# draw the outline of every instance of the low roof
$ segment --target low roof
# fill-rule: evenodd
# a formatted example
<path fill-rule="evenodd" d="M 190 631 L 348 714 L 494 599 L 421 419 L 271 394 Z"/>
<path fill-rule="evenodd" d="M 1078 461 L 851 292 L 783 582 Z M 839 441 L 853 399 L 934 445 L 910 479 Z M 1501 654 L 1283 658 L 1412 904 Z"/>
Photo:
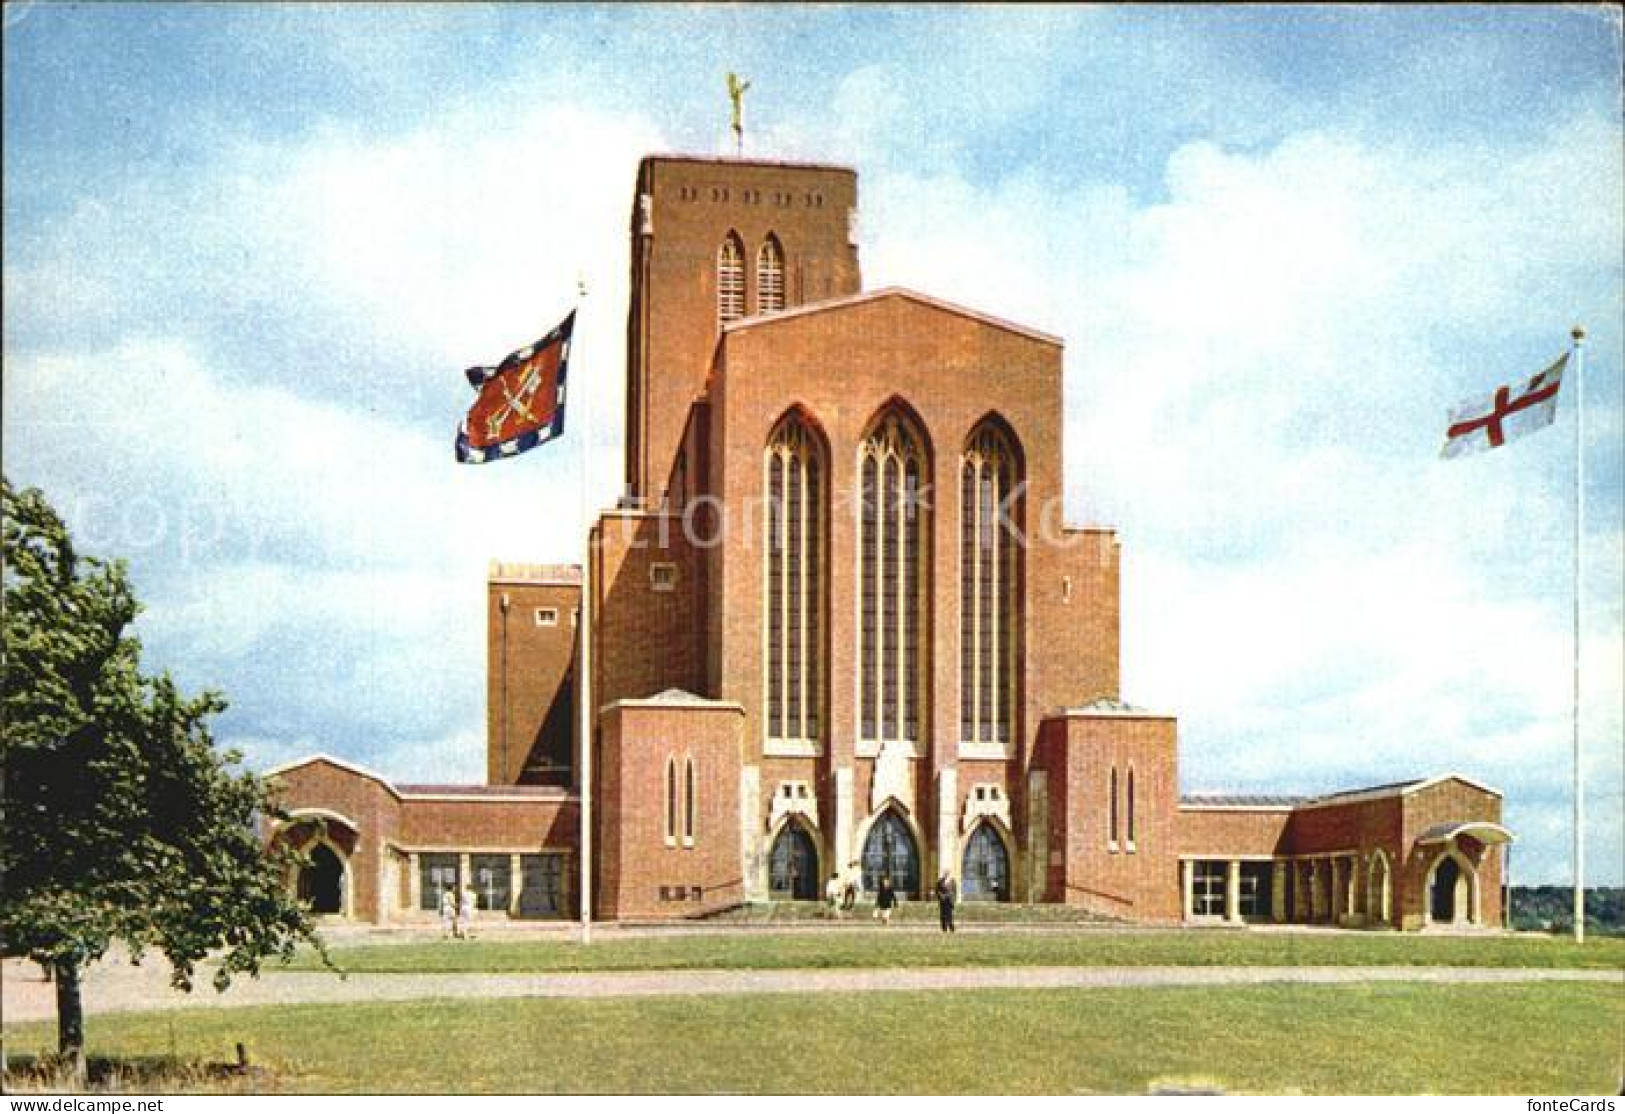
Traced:
<path fill-rule="evenodd" d="M 1394 782 L 1318 795 L 1198 793 L 1182 795 L 1179 801 L 1180 807 L 1197 808 L 1258 808 L 1309 809 L 1407 796 L 1447 781 L 1459 781 L 1492 796 L 1503 796 L 1497 790 L 1456 773 L 1448 773 L 1430 778 Z"/>
<path fill-rule="evenodd" d="M 395 784 L 382 775 L 356 764 L 321 752 L 267 769 L 262 776 L 269 779 L 296 769 L 325 762 L 355 776 L 375 782 L 398 800 L 459 798 L 489 800 L 574 799 L 574 793 L 561 787 L 522 785 L 451 784 Z"/>
<path fill-rule="evenodd" d="M 1301 807 L 1314 808 L 1388 798 L 1408 796 L 1449 781 L 1458 781 L 1489 795 L 1499 797 L 1503 796 L 1498 790 L 1456 773 L 1446 773 L 1429 778 L 1417 779 L 1337 792 L 1317 797 Z"/>
<path fill-rule="evenodd" d="M 1179 806 L 1183 808 L 1244 809 L 1280 809 L 1289 810 L 1312 799 L 1307 797 L 1275 794 L 1241 794 L 1200 793 L 1180 796 Z"/>

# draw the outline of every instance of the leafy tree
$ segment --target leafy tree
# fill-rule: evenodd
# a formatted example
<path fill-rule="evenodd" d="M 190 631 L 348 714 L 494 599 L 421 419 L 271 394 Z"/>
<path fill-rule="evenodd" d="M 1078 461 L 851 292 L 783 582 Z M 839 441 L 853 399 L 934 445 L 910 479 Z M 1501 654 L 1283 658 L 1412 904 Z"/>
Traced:
<path fill-rule="evenodd" d="M 223 991 L 236 974 L 256 974 L 267 956 L 289 957 L 300 939 L 318 944 L 311 919 L 285 887 L 295 855 L 267 850 L 258 828 L 264 819 L 280 817 L 265 782 L 236 768 L 240 755 L 214 749 L 207 721 L 227 706 L 216 692 L 186 699 L 167 675 L 148 677 L 140 672 L 140 644 L 127 631 L 140 609 L 122 563 L 78 555 L 63 522 L 38 489 L 16 490 L 0 476 L 3 491 L 4 717 L 0 771 L 5 826 L 0 845 L 0 941 L 6 954 L 28 956 L 51 972 L 56 988 L 60 1053 L 81 1079 L 85 1068 L 81 980 L 85 969 L 119 940 L 138 958 L 151 947 L 169 959 L 174 986 L 190 991 L 197 966 L 210 952 L 220 950 L 214 985 Z"/>

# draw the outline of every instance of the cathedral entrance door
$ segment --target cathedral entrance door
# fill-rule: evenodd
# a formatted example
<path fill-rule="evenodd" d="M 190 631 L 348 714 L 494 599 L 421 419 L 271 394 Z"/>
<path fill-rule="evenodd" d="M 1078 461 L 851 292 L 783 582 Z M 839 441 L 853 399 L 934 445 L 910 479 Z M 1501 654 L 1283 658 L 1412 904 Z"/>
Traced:
<path fill-rule="evenodd" d="M 866 839 L 862 858 L 864 890 L 873 895 L 883 876 L 889 876 L 894 889 L 899 895 L 917 896 L 920 888 L 919 852 L 911 832 L 895 811 L 888 809 L 873 824 Z"/>
<path fill-rule="evenodd" d="M 960 889 L 963 900 L 985 900 L 998 901 L 1007 899 L 1009 894 L 1009 860 L 1004 844 L 990 823 L 984 821 L 975 830 L 966 844 Z"/>
<path fill-rule="evenodd" d="M 792 821 L 785 825 L 773 843 L 770 858 L 770 892 L 773 897 L 795 900 L 817 900 L 819 895 L 818 860 L 816 850 L 810 837 L 798 822 Z"/>

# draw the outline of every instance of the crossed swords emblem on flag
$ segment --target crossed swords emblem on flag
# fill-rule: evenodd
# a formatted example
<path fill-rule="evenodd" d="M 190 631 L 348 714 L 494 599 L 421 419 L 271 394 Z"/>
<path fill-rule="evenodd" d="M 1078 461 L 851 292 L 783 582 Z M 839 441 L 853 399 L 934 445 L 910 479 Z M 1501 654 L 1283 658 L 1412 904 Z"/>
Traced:
<path fill-rule="evenodd" d="M 536 363 L 532 361 L 528 366 L 525 376 L 519 385 L 517 396 L 498 380 L 506 404 L 487 419 L 487 438 L 499 439 L 509 420 L 521 414 L 533 424 L 539 421 L 529 405 L 541 383 Z"/>
<path fill-rule="evenodd" d="M 478 396 L 459 428 L 455 444 L 456 458 L 460 463 L 481 463 L 516 456 L 563 434 L 566 375 L 575 314 L 572 310 L 559 325 L 538 342 L 512 352 L 498 364 L 469 367 L 464 374 Z"/>

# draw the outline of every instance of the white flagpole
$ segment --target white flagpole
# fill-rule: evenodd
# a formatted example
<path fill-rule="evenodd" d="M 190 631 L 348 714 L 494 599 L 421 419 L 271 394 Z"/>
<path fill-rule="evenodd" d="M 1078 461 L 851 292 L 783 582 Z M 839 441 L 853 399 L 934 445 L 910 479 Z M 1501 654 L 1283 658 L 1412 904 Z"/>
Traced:
<path fill-rule="evenodd" d="M 1572 331 L 1576 421 L 1575 432 L 1575 501 L 1573 557 L 1573 611 L 1572 620 L 1573 654 L 1572 695 L 1573 826 L 1574 938 L 1577 943 L 1584 942 L 1584 785 L 1581 738 L 1581 673 L 1584 516 L 1584 442 L 1585 436 L 1583 378 L 1583 353 L 1584 329 L 1577 324 Z"/>
<path fill-rule="evenodd" d="M 592 820 L 593 778 L 592 748 L 593 726 L 591 637 L 592 621 L 592 564 L 590 490 L 590 424 L 579 372 L 571 388 L 575 396 L 581 442 L 580 487 L 584 545 L 578 618 L 580 685 L 580 706 L 578 713 L 580 728 L 580 748 L 578 814 L 580 829 L 578 844 L 580 868 L 580 940 L 583 945 L 590 944 L 592 925 Z M 578 277 L 578 292 L 581 303 L 585 302 L 587 291 L 584 279 Z"/>

